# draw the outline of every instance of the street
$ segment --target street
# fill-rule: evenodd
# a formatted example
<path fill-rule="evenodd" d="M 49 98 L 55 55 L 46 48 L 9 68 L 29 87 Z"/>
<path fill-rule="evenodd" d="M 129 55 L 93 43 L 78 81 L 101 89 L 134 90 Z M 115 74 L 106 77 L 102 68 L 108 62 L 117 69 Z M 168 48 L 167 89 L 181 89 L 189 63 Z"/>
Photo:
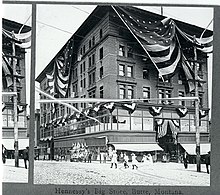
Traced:
<path fill-rule="evenodd" d="M 92 161 L 92 163 L 61 161 L 35 161 L 34 174 L 34 184 L 57 184 L 80 185 L 147 185 L 186 186 L 210 186 L 210 175 L 206 173 L 206 169 L 204 164 L 201 165 L 201 172 L 196 172 L 196 164 L 189 164 L 187 169 L 184 168 L 183 164 L 179 163 L 171 163 L 173 162 L 166 163 L 156 162 L 151 166 L 147 164 L 141 163 L 138 164 L 138 169 L 132 170 L 130 163 L 129 168 L 125 169 L 122 163 L 118 163 L 118 168 L 110 168 L 110 162 L 100 164 L 98 161 Z M 24 168 L 24 164 L 22 159 L 20 160 L 19 165 L 21 167 L 14 167 L 14 159 L 7 159 L 7 163 L 3 165 L 3 182 L 11 182 L 28 183 L 28 170 Z"/>

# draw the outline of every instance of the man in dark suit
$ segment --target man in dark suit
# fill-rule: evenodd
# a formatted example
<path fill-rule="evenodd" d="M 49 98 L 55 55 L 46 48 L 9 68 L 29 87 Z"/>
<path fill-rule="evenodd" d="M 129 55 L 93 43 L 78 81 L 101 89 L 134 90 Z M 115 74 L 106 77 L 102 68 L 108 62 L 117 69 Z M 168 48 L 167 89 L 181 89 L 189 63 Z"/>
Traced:
<path fill-rule="evenodd" d="M 26 147 L 26 150 L 25 148 L 23 152 L 23 156 L 25 167 L 26 170 L 27 168 L 27 162 L 29 159 L 29 147 Z"/>
<path fill-rule="evenodd" d="M 210 152 L 209 150 L 208 154 L 205 155 L 205 161 L 207 173 L 209 174 L 209 170 L 210 160 Z"/>

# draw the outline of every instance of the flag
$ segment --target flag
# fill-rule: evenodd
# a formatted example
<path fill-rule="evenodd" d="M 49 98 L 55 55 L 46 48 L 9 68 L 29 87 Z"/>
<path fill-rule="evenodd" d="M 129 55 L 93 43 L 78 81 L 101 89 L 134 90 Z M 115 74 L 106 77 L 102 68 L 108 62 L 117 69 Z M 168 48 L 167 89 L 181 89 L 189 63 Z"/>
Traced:
<path fill-rule="evenodd" d="M 61 50 L 58 54 L 52 61 L 51 63 L 54 65 L 53 68 L 52 72 L 46 74 L 47 80 L 48 80 L 48 84 L 50 88 L 50 93 L 54 95 L 58 95 L 60 97 L 66 97 L 69 85 L 70 76 L 71 72 L 71 66 L 73 59 L 73 39 L 70 39 Z"/>
<path fill-rule="evenodd" d="M 181 57 L 180 49 L 179 44 L 176 37 L 176 27 L 175 23 L 172 19 L 168 18 L 161 20 L 155 20 L 147 18 L 140 14 L 140 10 L 136 8 L 131 7 L 113 6 L 113 8 L 125 25 L 133 35 L 144 50 L 158 71 L 160 76 L 168 76 L 173 74 Z"/>
<path fill-rule="evenodd" d="M 3 89 L 6 89 L 12 85 L 13 85 L 13 81 L 12 77 L 13 73 L 13 70 L 9 63 L 8 59 L 5 56 L 3 52 L 2 54 L 2 83 Z"/>
<path fill-rule="evenodd" d="M 186 92 L 191 92 L 195 89 L 195 85 L 194 82 L 195 76 L 193 71 L 191 67 L 189 62 L 187 60 L 185 56 L 183 54 L 182 67 L 183 71 L 184 71 L 186 82 Z"/>

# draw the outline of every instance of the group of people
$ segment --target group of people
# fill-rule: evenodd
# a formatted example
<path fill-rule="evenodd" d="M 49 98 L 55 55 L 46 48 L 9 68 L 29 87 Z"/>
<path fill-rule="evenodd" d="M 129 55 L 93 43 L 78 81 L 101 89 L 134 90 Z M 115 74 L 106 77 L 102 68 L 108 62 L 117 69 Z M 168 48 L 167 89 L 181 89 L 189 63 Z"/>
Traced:
<path fill-rule="evenodd" d="M 112 169 L 115 165 L 115 168 L 117 168 L 118 162 L 118 156 L 116 151 L 114 150 L 111 157 L 111 167 Z M 132 169 L 138 169 L 138 162 L 137 157 L 133 152 L 131 155 L 131 163 Z M 146 163 L 153 164 L 153 159 L 150 153 L 148 154 L 143 156 L 142 162 Z M 129 168 L 128 161 L 129 163 L 129 157 L 125 152 L 123 155 L 123 164 L 125 169 L 128 168 Z M 120 156 L 122 156 L 121 154 Z"/>

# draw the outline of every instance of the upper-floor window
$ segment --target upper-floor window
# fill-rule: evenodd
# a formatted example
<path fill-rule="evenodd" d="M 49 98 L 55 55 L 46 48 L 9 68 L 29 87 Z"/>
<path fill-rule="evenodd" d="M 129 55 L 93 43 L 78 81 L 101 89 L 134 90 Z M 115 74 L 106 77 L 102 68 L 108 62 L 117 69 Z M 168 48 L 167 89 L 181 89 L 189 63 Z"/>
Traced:
<path fill-rule="evenodd" d="M 90 49 L 92 45 L 92 41 L 90 39 L 89 41 L 89 49 Z"/>
<path fill-rule="evenodd" d="M 95 93 L 96 93 L 95 89 L 89 92 L 89 98 L 95 98 Z"/>
<path fill-rule="evenodd" d="M 85 54 L 85 44 L 83 47 L 83 54 Z"/>
<path fill-rule="evenodd" d="M 133 66 L 127 66 L 127 77 L 133 77 Z"/>
<path fill-rule="evenodd" d="M 100 79 L 103 78 L 103 67 L 104 66 L 100 67 Z"/>
<path fill-rule="evenodd" d="M 134 91 L 133 86 L 127 86 L 127 98 L 129 99 L 133 99 L 134 95 Z"/>
<path fill-rule="evenodd" d="M 185 95 L 184 96 L 184 91 L 179 91 L 178 97 L 179 96 L 180 97 L 184 97 Z M 185 101 L 181 100 L 179 101 L 179 105 L 185 106 Z"/>
<path fill-rule="evenodd" d="M 164 98 L 171 98 L 171 90 L 169 89 L 159 89 L 158 91 L 158 95 L 161 100 L 159 100 L 160 103 L 171 103 L 171 101 L 169 100 L 162 100 Z"/>
<path fill-rule="evenodd" d="M 125 65 L 120 64 L 119 67 L 119 75 L 121 76 L 125 76 Z"/>
<path fill-rule="evenodd" d="M 118 55 L 121 56 L 125 56 L 125 46 L 123 45 L 119 45 L 119 49 L 118 53 L 119 51 Z"/>
<path fill-rule="evenodd" d="M 95 44 L 95 36 L 93 36 L 92 39 L 92 46 L 96 45 Z"/>
<path fill-rule="evenodd" d="M 103 98 L 104 96 L 104 90 L 103 86 L 100 86 L 100 90 L 99 88 L 100 94 L 100 98 Z"/>
<path fill-rule="evenodd" d="M 143 87 L 143 98 L 146 99 L 144 98 L 149 99 L 150 97 L 150 87 Z"/>
<path fill-rule="evenodd" d="M 119 98 L 121 99 L 125 99 L 126 97 L 126 92 L 125 94 L 126 90 L 125 85 L 119 85 Z"/>
<path fill-rule="evenodd" d="M 90 86 L 95 83 L 95 72 L 96 71 L 92 72 L 89 74 L 89 86 Z"/>
<path fill-rule="evenodd" d="M 99 58 L 100 60 L 103 59 L 103 48 L 104 47 L 100 48 L 99 53 Z"/>
<path fill-rule="evenodd" d="M 148 70 L 145 66 L 143 69 L 143 79 L 149 79 L 149 68 Z"/>
<path fill-rule="evenodd" d="M 127 48 L 127 56 L 133 58 L 133 47 L 129 45 Z"/>
<path fill-rule="evenodd" d="M 104 30 L 100 29 L 99 34 L 100 39 L 102 39 L 103 35 L 103 31 Z"/>

